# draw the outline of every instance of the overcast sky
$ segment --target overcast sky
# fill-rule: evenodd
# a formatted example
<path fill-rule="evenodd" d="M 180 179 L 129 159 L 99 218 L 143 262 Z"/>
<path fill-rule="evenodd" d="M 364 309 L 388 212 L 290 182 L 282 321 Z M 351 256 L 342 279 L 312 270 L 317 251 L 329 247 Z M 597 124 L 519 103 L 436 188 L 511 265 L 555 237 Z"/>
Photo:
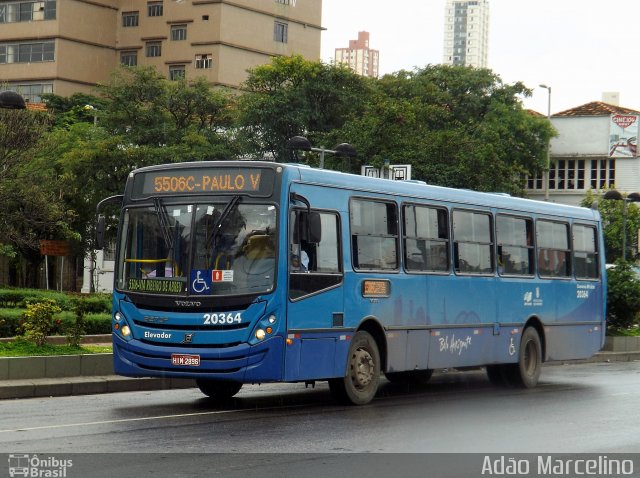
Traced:
<path fill-rule="evenodd" d="M 490 0 L 490 26 L 489 67 L 507 83 L 521 81 L 534 90 L 532 97 L 524 100 L 525 107 L 547 114 L 547 90 L 539 88 L 539 83 L 552 86 L 551 109 L 554 113 L 593 101 L 601 101 L 603 92 L 619 92 L 621 106 L 640 110 L 640 1 L 598 0 Z M 327 62 L 333 59 L 335 47 L 348 47 L 348 40 L 357 38 L 358 31 L 370 31 L 370 47 L 380 51 L 380 74 L 442 62 L 445 0 L 324 0 L 322 24 L 327 30 L 322 33 L 322 59 Z"/>

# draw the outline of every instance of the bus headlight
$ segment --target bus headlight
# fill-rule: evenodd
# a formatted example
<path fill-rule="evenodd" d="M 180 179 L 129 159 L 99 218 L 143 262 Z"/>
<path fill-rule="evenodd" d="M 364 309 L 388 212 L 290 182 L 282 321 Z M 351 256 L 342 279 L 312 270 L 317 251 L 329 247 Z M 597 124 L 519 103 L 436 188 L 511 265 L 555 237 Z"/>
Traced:
<path fill-rule="evenodd" d="M 128 325 L 124 325 L 121 329 L 121 333 L 123 337 L 127 338 L 131 335 L 131 331 L 129 326 Z"/>
<path fill-rule="evenodd" d="M 120 312 L 116 312 L 114 315 L 114 319 L 116 322 L 120 322 L 123 318 L 122 314 Z"/>
<path fill-rule="evenodd" d="M 276 321 L 277 320 L 275 315 L 270 315 L 268 319 L 269 324 L 274 324 Z"/>
<path fill-rule="evenodd" d="M 265 338 L 266 334 L 264 330 L 262 329 L 257 329 L 255 334 L 256 340 L 257 338 L 260 342 L 261 341 Z"/>

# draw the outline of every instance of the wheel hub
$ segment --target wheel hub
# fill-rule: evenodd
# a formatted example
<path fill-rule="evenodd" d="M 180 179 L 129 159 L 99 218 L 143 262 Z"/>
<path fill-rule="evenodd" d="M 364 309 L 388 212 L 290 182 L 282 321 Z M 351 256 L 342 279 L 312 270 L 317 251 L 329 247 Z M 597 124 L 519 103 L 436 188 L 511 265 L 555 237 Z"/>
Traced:
<path fill-rule="evenodd" d="M 352 367 L 352 379 L 355 385 L 359 388 L 363 388 L 373 381 L 375 365 L 371 355 L 366 349 L 359 349 L 355 351 L 353 359 L 354 367 Z"/>

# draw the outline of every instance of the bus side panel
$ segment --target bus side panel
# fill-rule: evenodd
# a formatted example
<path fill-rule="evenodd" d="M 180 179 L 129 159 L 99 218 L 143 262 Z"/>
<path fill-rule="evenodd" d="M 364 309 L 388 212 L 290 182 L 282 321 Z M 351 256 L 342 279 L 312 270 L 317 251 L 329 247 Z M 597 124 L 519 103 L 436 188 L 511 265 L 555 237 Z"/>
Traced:
<path fill-rule="evenodd" d="M 586 358 L 591 356 L 600 350 L 601 346 L 602 327 L 591 325 L 558 325 L 545 327 L 548 360 L 566 360 Z"/>
<path fill-rule="evenodd" d="M 419 330 L 395 330 L 387 332 L 387 372 L 394 372 L 408 370 L 414 370 L 427 369 L 428 365 L 430 334 L 430 331 L 426 329 Z"/>

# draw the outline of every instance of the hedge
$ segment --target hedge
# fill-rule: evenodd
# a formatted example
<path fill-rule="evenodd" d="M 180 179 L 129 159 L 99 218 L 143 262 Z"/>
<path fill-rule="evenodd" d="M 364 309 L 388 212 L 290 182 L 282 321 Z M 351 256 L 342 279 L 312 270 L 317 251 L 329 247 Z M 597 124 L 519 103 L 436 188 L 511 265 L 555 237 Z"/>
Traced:
<path fill-rule="evenodd" d="M 2 308 L 0 311 L 0 337 L 14 337 L 20 334 L 19 327 L 24 309 L 10 308 L 12 309 Z M 85 317 L 85 332 L 88 335 L 105 334 L 111 334 L 111 313 L 88 313 Z M 53 335 L 66 335 L 66 331 L 75 323 L 75 314 L 70 311 L 64 311 L 54 316 L 56 326 Z"/>
<path fill-rule="evenodd" d="M 4 288 L 0 290 L 0 308 L 25 308 L 28 301 L 37 301 L 45 299 L 51 299 L 55 301 L 59 307 L 66 311 L 72 311 L 79 300 L 82 303 L 86 311 L 90 313 L 110 313 L 111 309 L 111 294 L 95 294 L 87 295 L 67 293 L 37 289 Z"/>

